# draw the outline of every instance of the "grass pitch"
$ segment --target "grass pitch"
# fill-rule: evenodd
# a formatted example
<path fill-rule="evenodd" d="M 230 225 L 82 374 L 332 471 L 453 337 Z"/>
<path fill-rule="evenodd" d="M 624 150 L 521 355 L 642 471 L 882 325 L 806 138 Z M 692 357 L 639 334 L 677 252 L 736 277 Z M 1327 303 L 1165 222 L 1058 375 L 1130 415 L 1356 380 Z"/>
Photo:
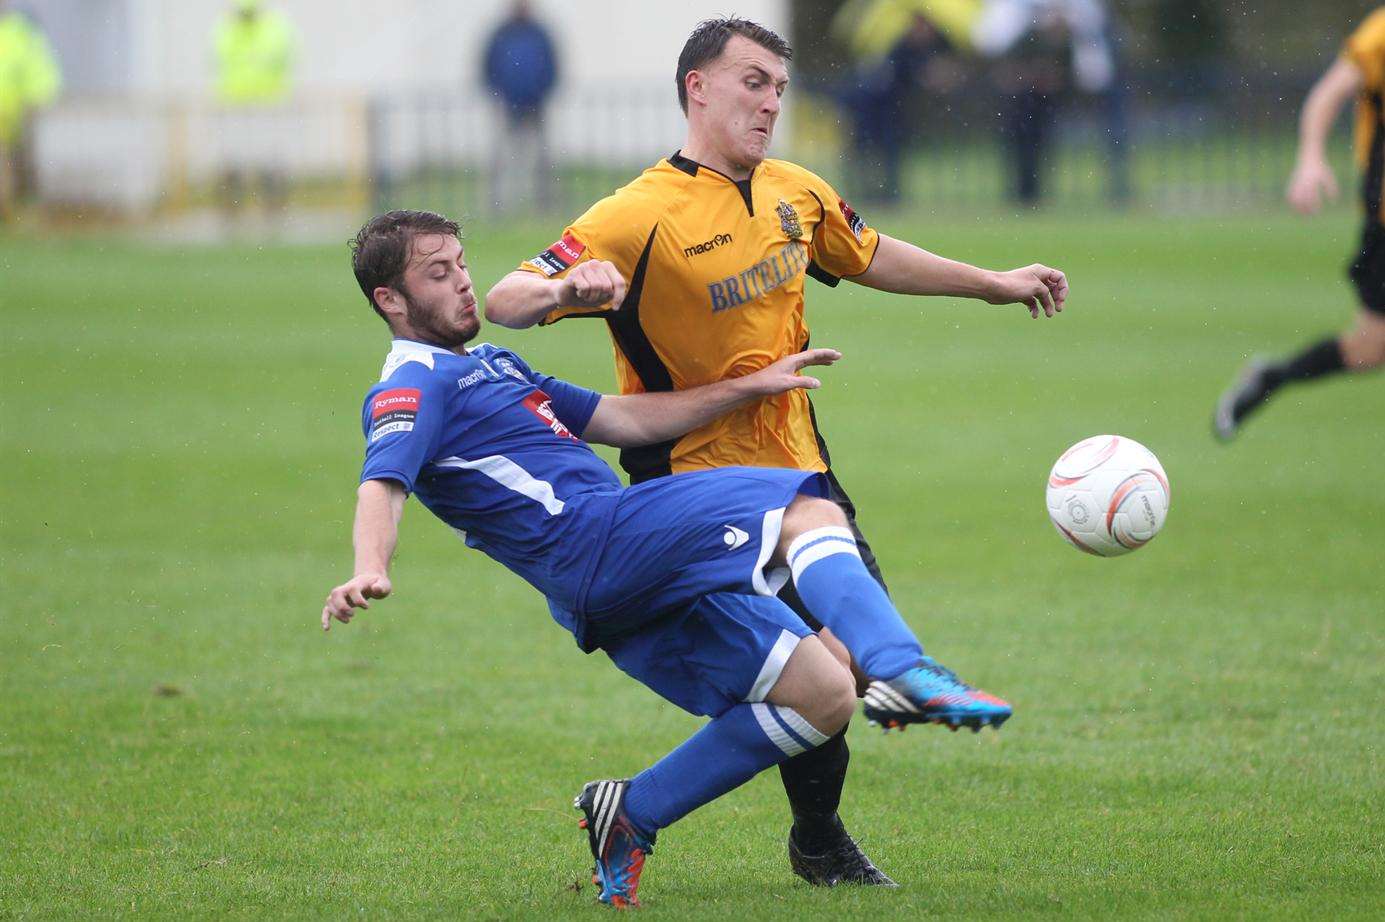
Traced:
<path fill-rule="evenodd" d="M 663 833 L 642 887 L 648 913 L 662 918 L 1115 916 L 1172 918 L 1373 916 L 1384 902 L 1381 690 L 1385 680 L 1385 497 L 1378 485 L 1385 444 L 1385 380 L 1348 377 L 1286 393 L 1229 448 L 1208 436 L 1211 402 L 1249 352 L 1287 350 L 1345 325 L 1353 308 L 1340 268 L 1353 243 L 1351 219 L 1341 212 L 1309 223 L 1276 216 L 1176 222 L 1141 216 L 883 220 L 885 228 L 953 256 L 997 267 L 1044 259 L 1069 271 L 1074 295 L 1062 318 L 1035 323 L 1019 310 L 809 286 L 814 341 L 846 352 L 815 397 L 820 421 L 899 603 L 934 655 L 1018 708 L 1002 733 L 950 734 L 932 726 L 883 737 L 856 720 L 844 818 L 901 890 L 817 892 L 792 877 L 783 853 L 788 811 L 773 771 Z M 550 620 L 538 595 L 412 505 L 405 515 L 393 597 L 325 637 L 316 625 L 323 595 L 350 573 L 349 524 L 361 451 L 357 409 L 386 349 L 385 331 L 355 291 L 343 248 L 152 248 L 113 240 L 0 240 L 4 484 L 0 631 L 0 917 L 157 915 L 175 917 L 598 916 L 571 797 L 588 778 L 634 773 L 698 725 L 595 657 L 585 658 Z M 1098 561 L 1067 548 L 1045 520 L 1043 478 L 1062 448 L 1100 431 L 1131 435 L 1156 450 L 1172 478 L 1172 511 L 1164 535 L 1130 558 Z M 599 324 L 570 323 L 524 334 L 487 330 L 549 372 L 610 388 L 610 352 Z M 555 227 L 471 231 L 470 258 L 481 290 L 555 236 Z"/>

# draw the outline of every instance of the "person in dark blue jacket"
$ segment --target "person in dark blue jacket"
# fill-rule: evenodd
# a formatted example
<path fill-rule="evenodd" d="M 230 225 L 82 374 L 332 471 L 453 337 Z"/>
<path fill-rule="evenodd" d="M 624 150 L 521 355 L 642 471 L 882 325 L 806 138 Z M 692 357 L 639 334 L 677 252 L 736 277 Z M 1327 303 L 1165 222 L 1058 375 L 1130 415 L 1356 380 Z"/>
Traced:
<path fill-rule="evenodd" d="M 496 133 L 491 189 L 491 204 L 496 211 L 510 211 L 525 207 L 546 207 L 551 177 L 551 163 L 548 155 L 543 123 L 544 105 L 557 82 L 558 64 L 554 45 L 546 28 L 534 18 L 528 2 L 516 0 L 508 17 L 499 25 L 487 41 L 484 57 L 484 81 L 489 92 L 501 109 L 500 128 Z"/>

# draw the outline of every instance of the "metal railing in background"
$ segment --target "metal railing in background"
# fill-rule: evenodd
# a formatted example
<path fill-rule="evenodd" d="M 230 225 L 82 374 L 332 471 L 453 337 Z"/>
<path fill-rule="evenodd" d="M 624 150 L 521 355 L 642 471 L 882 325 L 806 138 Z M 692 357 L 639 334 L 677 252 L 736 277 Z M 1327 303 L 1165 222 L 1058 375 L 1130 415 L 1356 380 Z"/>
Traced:
<path fill-rule="evenodd" d="M 473 217 L 538 211 L 572 217 L 678 147 L 684 132 L 682 116 L 664 89 L 593 89 L 572 95 L 583 104 L 556 103 L 544 128 L 546 156 L 535 157 L 523 145 L 540 143 L 535 138 L 507 131 L 498 112 L 484 99 L 455 99 L 442 108 L 406 98 L 377 101 L 372 108 L 372 185 L 376 207 L 433 207 Z M 1292 165 L 1298 104 L 1309 84 L 1304 80 L 1261 86 L 1211 87 L 1194 94 L 1169 94 L 1157 85 L 1133 83 L 1120 100 L 1075 96 L 1057 103 L 1042 156 L 1039 205 L 1070 208 L 1145 207 L 1168 213 L 1205 213 L 1277 206 Z M 1003 115 L 1004 99 L 975 90 L 954 97 L 923 101 L 913 110 L 903 146 L 898 207 L 912 209 L 1005 208 L 1015 206 L 1015 178 Z M 871 170 L 872 156 L 852 135 L 851 119 L 826 94 L 798 91 L 776 140 L 776 149 L 820 173 L 849 197 L 867 202 L 884 198 Z M 536 172 L 544 179 L 525 196 L 512 196 L 503 191 L 514 171 Z M 1334 146 L 1335 164 L 1349 176 L 1348 144 Z"/>
<path fill-rule="evenodd" d="M 484 94 L 396 98 L 314 97 L 271 110 L 231 111 L 208 106 L 119 99 L 70 99 L 41 117 L 35 146 L 41 196 L 51 207 L 161 217 L 223 205 L 239 175 L 271 176 L 294 209 L 427 207 L 474 220 L 534 213 L 571 218 L 677 148 L 686 131 L 683 116 L 665 88 L 618 85 L 574 88 L 550 106 L 544 125 L 511 122 Z M 1307 79 L 1259 85 L 1218 86 L 1174 94 L 1154 83 L 1132 85 L 1116 111 L 1108 100 L 1077 96 L 1056 106 L 1042 157 L 1040 204 L 1065 208 L 1141 207 L 1178 215 L 1278 206 L 1292 163 L 1298 107 Z M 920 100 L 906 115 L 897 207 L 916 211 L 1013 207 L 1013 175 L 1003 123 L 1004 100 L 975 87 L 949 97 Z M 878 207 L 883 191 L 871 153 L 853 134 L 852 118 L 823 93 L 797 90 L 780 126 L 775 149 L 823 175 L 860 206 Z M 1340 179 L 1349 182 L 1349 144 L 1332 146 Z"/>
<path fill-rule="evenodd" d="M 685 130 L 683 118 L 669 92 L 621 85 L 584 87 L 560 94 L 560 100 L 549 105 L 542 120 L 512 120 L 490 99 L 480 94 L 461 95 L 441 102 L 405 97 L 378 99 L 372 103 L 370 172 L 377 210 L 393 207 L 426 207 L 468 217 L 504 215 L 529 212 L 566 212 L 598 199 L 678 147 Z"/>

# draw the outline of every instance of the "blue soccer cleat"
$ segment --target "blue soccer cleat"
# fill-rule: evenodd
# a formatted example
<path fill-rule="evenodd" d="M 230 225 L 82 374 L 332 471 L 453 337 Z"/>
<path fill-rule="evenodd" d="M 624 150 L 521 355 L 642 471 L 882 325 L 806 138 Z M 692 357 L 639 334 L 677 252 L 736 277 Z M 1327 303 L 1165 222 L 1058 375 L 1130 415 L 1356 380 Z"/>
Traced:
<path fill-rule="evenodd" d="M 639 832 L 630 821 L 623 808 L 623 800 L 629 784 L 628 780 L 602 780 L 587 783 L 574 802 L 574 807 L 583 811 L 584 817 L 578 824 L 587 831 L 590 849 L 595 860 L 593 883 L 601 887 L 599 901 L 617 908 L 638 907 L 637 891 L 645 858 L 652 852 L 656 837 Z"/>
<path fill-rule="evenodd" d="M 966 726 L 978 733 L 983 726 L 989 725 L 998 729 L 1013 713 L 1010 703 L 988 693 L 965 684 L 951 671 L 925 656 L 922 664 L 887 681 L 872 681 L 864 695 L 864 712 L 869 721 L 887 729 L 902 728 L 911 723 L 935 723 L 947 726 L 954 731 L 960 726 Z"/>

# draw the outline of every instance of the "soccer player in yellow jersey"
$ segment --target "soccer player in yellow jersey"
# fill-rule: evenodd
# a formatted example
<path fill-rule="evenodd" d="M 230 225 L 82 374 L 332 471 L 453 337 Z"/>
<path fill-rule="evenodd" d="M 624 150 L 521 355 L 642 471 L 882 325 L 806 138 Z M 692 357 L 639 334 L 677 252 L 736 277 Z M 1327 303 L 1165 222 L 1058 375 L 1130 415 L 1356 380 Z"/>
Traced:
<path fill-rule="evenodd" d="M 1341 54 L 1309 92 L 1301 114 L 1297 158 L 1286 194 L 1291 207 L 1303 214 L 1317 213 L 1324 198 L 1336 198 L 1339 189 L 1326 157 L 1327 140 L 1338 114 L 1352 96 L 1356 98 L 1355 146 L 1358 163 L 1363 172 L 1362 199 L 1364 221 L 1360 249 L 1349 264 L 1348 273 L 1356 289 L 1359 307 L 1354 329 L 1310 345 L 1298 353 L 1272 362 L 1257 358 L 1247 365 L 1238 381 L 1221 396 L 1214 418 L 1214 432 L 1225 441 L 1234 438 L 1247 417 L 1284 385 L 1312 380 L 1346 370 L 1365 371 L 1385 364 L 1385 203 L 1382 199 L 1385 166 L 1385 7 L 1377 8 L 1348 39 Z"/>
<path fill-rule="evenodd" d="M 996 304 L 1023 303 L 1034 318 L 1061 310 L 1069 288 L 1062 272 L 1042 265 L 995 273 L 941 257 L 872 229 L 828 183 L 799 165 L 765 158 L 788 82 L 789 45 L 773 31 L 739 18 L 702 22 L 687 41 L 677 64 L 677 94 L 689 124 L 683 148 L 587 211 L 553 244 L 500 281 L 485 297 L 486 317 L 514 329 L 574 317 L 604 318 L 614 342 L 618 380 L 622 393 L 680 390 L 751 373 L 807 346 L 803 301 L 807 275 L 833 287 L 843 278 L 881 290 L 906 294 L 971 296 Z M 830 471 L 830 460 L 806 396 L 799 392 L 763 399 L 667 443 L 622 452 L 621 463 L 634 483 L 665 475 L 731 465 L 786 467 L 825 472 L 851 525 L 862 559 L 883 585 L 874 557 L 855 524 L 854 508 Z M 788 848 L 793 869 L 812 883 L 830 886 L 842 882 L 891 885 L 848 836 L 836 814 L 849 756 L 842 731 L 827 744 L 780 765 L 794 817 Z M 822 638 L 845 659 L 845 650 L 825 630 Z M 784 599 L 818 628 L 796 597 Z"/>

